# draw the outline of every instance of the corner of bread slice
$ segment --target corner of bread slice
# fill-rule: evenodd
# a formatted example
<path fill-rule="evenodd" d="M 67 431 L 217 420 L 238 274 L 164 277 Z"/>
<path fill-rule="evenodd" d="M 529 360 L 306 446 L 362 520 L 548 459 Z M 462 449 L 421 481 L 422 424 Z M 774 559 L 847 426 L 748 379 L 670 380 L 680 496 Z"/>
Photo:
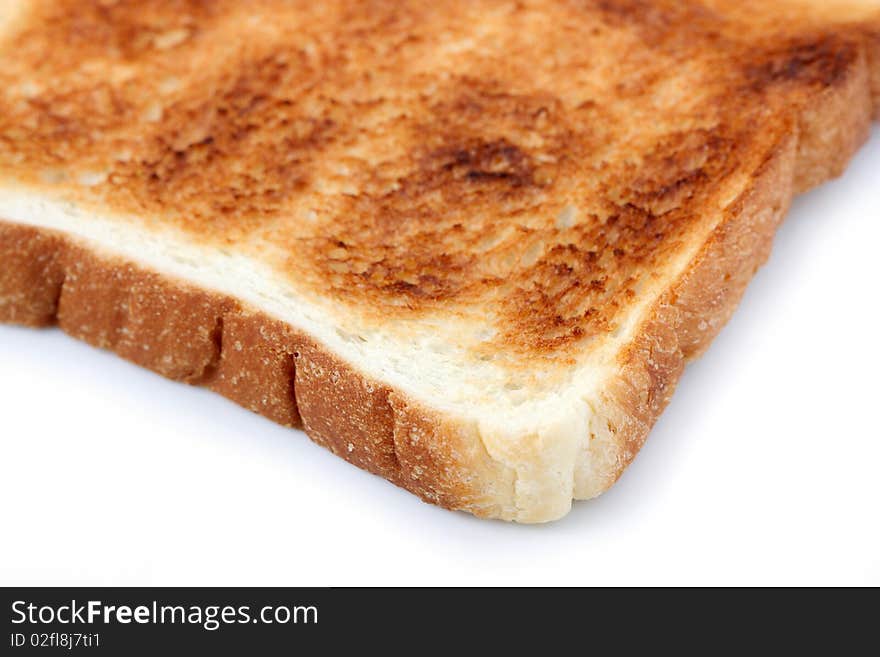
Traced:
<path fill-rule="evenodd" d="M 569 512 L 572 501 L 595 498 L 613 485 L 641 449 L 654 423 L 668 404 L 686 363 L 702 353 L 729 319 L 756 270 L 768 259 L 773 237 L 788 208 L 793 194 L 797 157 L 797 130 L 784 125 L 767 133 L 768 146 L 759 164 L 732 184 L 730 201 L 721 208 L 707 233 L 695 237 L 657 278 L 654 289 L 645 291 L 642 301 L 629 309 L 620 331 L 586 356 L 574 370 L 564 388 L 522 406 L 502 421 L 494 417 L 481 423 L 479 432 L 488 454 L 516 474 L 509 504 L 511 519 L 529 524 L 557 519 Z"/>
<path fill-rule="evenodd" d="M 488 455 L 513 475 L 507 492 L 509 498 L 503 506 L 508 510 L 506 519 L 524 523 L 539 523 L 559 519 L 570 511 L 575 492 L 575 474 L 578 462 L 582 459 L 589 418 L 587 404 L 570 405 L 566 400 L 555 400 L 531 405 L 527 412 L 531 416 L 524 421 L 518 416 L 499 422 L 497 417 L 481 421 L 478 428 L 480 439 Z"/>
<path fill-rule="evenodd" d="M 422 407 L 421 417 L 431 417 L 431 445 L 456 445 L 444 451 L 441 468 L 435 468 L 432 477 L 453 467 L 460 493 L 447 500 L 447 505 L 479 515 L 530 524 L 554 521 L 568 515 L 574 501 L 594 499 L 612 487 L 640 450 L 653 424 L 669 400 L 685 363 L 677 315 L 666 305 L 649 304 L 633 311 L 634 318 L 628 332 L 587 356 L 558 387 L 522 400 L 500 398 L 482 407 L 478 415 L 462 414 L 462 409 Z M 398 418 L 404 428 L 413 426 L 412 416 Z M 398 454 L 405 454 L 405 441 L 398 440 Z"/>
<path fill-rule="evenodd" d="M 482 427 L 481 437 L 488 454 L 514 472 L 510 519 L 522 523 L 542 523 L 560 519 L 570 511 L 574 500 L 588 500 L 599 496 L 614 484 L 635 456 L 641 445 L 636 436 L 646 436 L 650 426 L 611 398 L 600 393 L 586 397 L 576 395 L 559 398 L 553 403 L 533 408 L 539 422 L 518 427 Z"/>
<path fill-rule="evenodd" d="M 566 390 L 521 405 L 513 412 L 492 414 L 475 423 L 475 430 L 485 454 L 496 464 L 495 473 L 503 473 L 504 481 L 483 479 L 483 495 L 492 496 L 493 516 L 522 523 L 542 523 L 560 519 L 571 510 L 573 501 L 595 499 L 614 485 L 642 447 L 653 424 L 668 402 L 685 363 L 680 340 L 668 318 L 656 316 L 652 308 L 650 318 L 642 322 L 636 335 L 603 365 L 596 364 L 581 366 Z"/>

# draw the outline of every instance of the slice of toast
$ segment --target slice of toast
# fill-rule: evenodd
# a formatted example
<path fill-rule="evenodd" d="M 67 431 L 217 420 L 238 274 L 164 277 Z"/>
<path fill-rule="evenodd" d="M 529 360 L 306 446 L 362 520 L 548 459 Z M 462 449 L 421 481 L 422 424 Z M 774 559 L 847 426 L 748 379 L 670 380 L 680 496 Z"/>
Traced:
<path fill-rule="evenodd" d="M 880 110 L 880 7 L 875 0 L 658 0 L 258 2 L 2 0 L 0 15 L 0 320 L 34 326 L 53 325 L 175 380 L 204 385 L 277 422 L 298 427 L 332 452 L 437 504 L 486 516 L 533 523 L 561 517 L 576 499 L 592 498 L 610 487 L 638 452 L 688 360 L 700 354 L 726 322 L 754 272 L 763 262 L 793 195 L 841 173 Z"/>

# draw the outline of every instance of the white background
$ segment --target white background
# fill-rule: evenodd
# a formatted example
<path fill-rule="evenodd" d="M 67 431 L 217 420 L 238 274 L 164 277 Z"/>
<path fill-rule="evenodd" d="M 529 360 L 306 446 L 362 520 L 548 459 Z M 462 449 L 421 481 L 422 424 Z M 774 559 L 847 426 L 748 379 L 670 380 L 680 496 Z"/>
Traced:
<path fill-rule="evenodd" d="M 880 584 L 880 301 L 880 135 L 877 130 L 844 178 L 799 199 L 778 236 L 771 262 L 756 277 L 736 315 L 703 359 L 691 366 L 640 456 L 612 490 L 596 501 L 578 503 L 565 520 L 546 526 L 516 526 L 443 511 L 349 465 L 309 442 L 302 433 L 283 429 L 211 393 L 171 382 L 53 331 L 0 327 L 0 585 L 397 585 L 792 584 Z"/>

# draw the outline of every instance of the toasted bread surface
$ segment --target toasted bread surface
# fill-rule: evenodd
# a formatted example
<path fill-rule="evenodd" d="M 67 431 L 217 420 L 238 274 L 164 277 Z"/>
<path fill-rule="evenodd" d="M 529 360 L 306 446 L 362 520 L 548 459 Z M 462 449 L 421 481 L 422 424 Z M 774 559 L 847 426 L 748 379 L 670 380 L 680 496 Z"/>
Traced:
<path fill-rule="evenodd" d="M 365 380 L 387 392 L 379 403 L 370 394 L 338 408 L 306 382 L 299 397 L 277 381 L 309 377 L 290 357 L 272 361 L 266 385 L 281 402 L 255 409 L 288 424 L 302 421 L 310 435 L 350 459 L 443 505 L 527 522 L 558 517 L 574 497 L 592 497 L 610 486 L 637 451 L 666 402 L 685 361 L 705 348 L 729 315 L 756 266 L 762 262 L 792 194 L 839 174 L 865 136 L 877 107 L 880 11 L 872 1 L 847 3 L 620 0 L 538 2 L 32 2 L 7 11 L 0 84 L 0 210 L 9 221 L 3 261 L 9 264 L 25 229 L 67 245 L 39 252 L 55 266 L 57 296 L 29 295 L 45 269 L 7 264 L 0 312 L 10 321 L 60 321 L 59 299 L 73 260 L 122 261 L 167 279 L 222 292 L 223 302 L 207 311 L 197 368 L 189 360 L 163 374 L 212 386 L 252 408 L 259 386 L 242 397 L 214 378 L 227 309 L 247 295 L 219 275 L 198 279 L 195 270 L 228 267 L 272 286 L 249 288 L 246 308 L 292 328 L 278 354 L 320 353 L 345 382 Z M 402 399 L 448 429 L 431 433 L 430 444 L 449 445 L 443 435 L 467 436 L 464 446 L 404 476 L 386 435 L 402 431 L 390 399 Z M 116 335 L 136 315 L 131 296 L 101 292 L 92 305 L 107 308 L 110 337 L 91 340 L 137 361 L 143 355 Z M 454 472 L 470 492 L 437 493 L 438 472 Z M 178 244 L 174 258 L 139 252 L 138 243 Z M 85 323 L 69 305 L 60 324 L 77 334 Z M 190 333 L 183 319 L 163 334 Z M 158 339 L 150 331 L 137 333 L 152 347 Z"/>

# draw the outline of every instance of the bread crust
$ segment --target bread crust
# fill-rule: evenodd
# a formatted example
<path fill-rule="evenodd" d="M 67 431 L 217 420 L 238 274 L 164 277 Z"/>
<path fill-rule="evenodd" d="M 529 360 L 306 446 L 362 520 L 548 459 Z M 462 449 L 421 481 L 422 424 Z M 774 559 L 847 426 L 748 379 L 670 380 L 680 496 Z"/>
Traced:
<path fill-rule="evenodd" d="M 58 232 L 0 220 L 0 321 L 32 326 L 58 326 L 70 334 L 174 380 L 205 386 L 282 425 L 302 428 L 314 441 L 350 462 L 443 507 L 468 511 L 478 516 L 530 522 L 554 519 L 517 506 L 517 473 L 488 453 L 476 425 L 458 420 L 358 370 L 301 331 L 235 299 L 159 273 Z M 780 118 L 777 137 L 764 162 L 678 279 L 653 305 L 629 344 L 619 353 L 617 369 L 593 404 L 594 421 L 589 430 L 613 446 L 613 456 L 606 466 L 592 472 L 594 485 L 575 485 L 575 497 L 591 497 L 609 488 L 635 456 L 670 398 L 687 361 L 701 354 L 731 315 L 753 274 L 769 255 L 773 236 L 794 194 L 839 174 L 864 139 L 880 104 L 880 33 L 869 30 L 854 62 L 842 77 Z"/>
<path fill-rule="evenodd" d="M 775 232 L 785 216 L 792 197 L 797 140 L 793 133 L 786 136 L 765 163 L 749 188 L 734 205 L 725 221 L 721 223 L 680 278 L 654 305 L 633 341 L 618 355 L 619 373 L 603 394 L 602 407 L 618 450 L 617 470 L 609 474 L 616 480 L 631 462 L 645 442 L 652 426 L 669 402 L 687 362 L 702 354 L 732 315 L 753 275 L 769 257 Z"/>
<path fill-rule="evenodd" d="M 0 321 L 34 327 L 57 326 L 75 338 L 117 354 L 172 380 L 208 387 L 244 407 L 286 426 L 303 428 L 313 440 L 344 459 L 418 495 L 421 499 L 447 508 L 467 510 L 479 516 L 513 519 L 512 490 L 513 474 L 488 456 L 475 427 L 458 424 L 358 371 L 298 330 L 230 297 L 200 289 L 97 250 L 58 232 L 0 221 Z"/>
<path fill-rule="evenodd" d="M 600 404 L 617 451 L 616 468 L 610 475 L 605 490 L 621 476 L 645 442 L 652 427 L 669 402 L 687 362 L 701 356 L 731 317 L 753 276 L 769 257 L 775 232 L 784 219 L 794 195 L 840 175 L 869 134 L 872 118 L 877 116 L 877 42 L 875 38 L 837 84 L 828 88 L 804 106 L 795 108 L 777 144 L 754 177 L 675 284 L 657 300 L 632 341 L 618 356 L 619 373 L 603 393 Z"/>
<path fill-rule="evenodd" d="M 873 117 L 875 121 L 880 119 L 880 26 L 868 31 L 866 36 L 869 71 L 871 78 L 871 90 L 873 102 Z"/>

